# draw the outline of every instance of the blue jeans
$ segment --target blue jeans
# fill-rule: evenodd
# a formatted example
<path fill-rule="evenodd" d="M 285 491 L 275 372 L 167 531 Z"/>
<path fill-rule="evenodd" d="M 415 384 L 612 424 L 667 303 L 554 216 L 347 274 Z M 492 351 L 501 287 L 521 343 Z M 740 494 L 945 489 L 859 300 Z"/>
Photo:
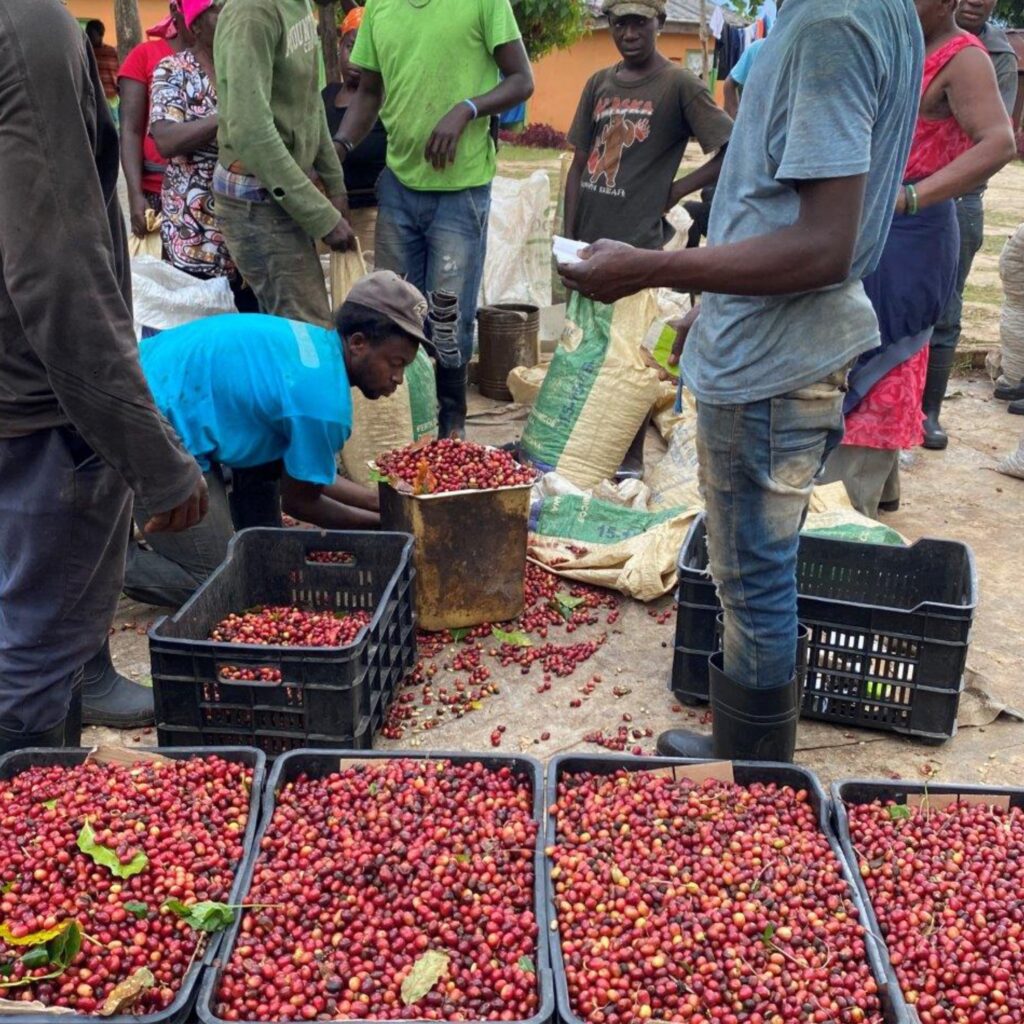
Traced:
<path fill-rule="evenodd" d="M 955 288 L 936 326 L 930 344 L 933 349 L 955 349 L 960 339 L 964 289 L 976 255 L 984 243 L 984 219 L 983 196 L 979 194 L 971 194 L 960 198 L 956 202 L 956 211 L 960 232 L 960 243 L 959 260 Z"/>
<path fill-rule="evenodd" d="M 797 548 L 815 477 L 829 452 L 842 440 L 846 369 L 813 385 L 779 397 L 748 404 L 728 405 L 698 404 L 697 439 L 701 487 L 705 499 L 710 567 L 724 612 L 724 671 L 729 678 L 749 687 L 769 688 L 786 684 L 794 675 L 797 635 Z"/>
<path fill-rule="evenodd" d="M 490 185 L 450 192 L 412 190 L 403 185 L 387 168 L 379 179 L 377 188 L 379 205 L 375 244 L 375 268 L 399 273 L 426 295 L 438 289 L 456 294 L 459 304 L 459 347 L 464 365 L 472 358 L 477 306 L 485 260 L 491 189 Z"/>

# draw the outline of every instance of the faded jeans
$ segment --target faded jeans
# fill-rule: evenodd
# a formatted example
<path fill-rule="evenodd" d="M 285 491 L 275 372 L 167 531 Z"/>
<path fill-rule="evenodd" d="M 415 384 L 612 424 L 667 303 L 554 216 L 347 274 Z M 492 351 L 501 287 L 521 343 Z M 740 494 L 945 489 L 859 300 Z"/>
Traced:
<path fill-rule="evenodd" d="M 490 185 L 449 192 L 412 190 L 403 185 L 387 168 L 379 179 L 377 188 L 379 205 L 376 233 L 375 266 L 376 270 L 390 270 L 403 276 L 424 294 L 439 290 L 456 294 L 459 304 L 459 347 L 464 365 L 472 358 L 476 314 L 485 258 L 491 189 Z"/>
<path fill-rule="evenodd" d="M 822 381 L 779 397 L 747 404 L 698 406 L 697 435 L 701 489 L 705 499 L 710 567 L 724 611 L 724 671 L 729 678 L 749 687 L 768 688 L 783 685 L 794 676 L 797 638 L 797 549 L 813 483 L 827 455 L 842 439 L 846 368 Z"/>
<path fill-rule="evenodd" d="M 961 335 L 964 290 L 976 255 L 984 243 L 984 219 L 983 194 L 973 193 L 956 200 L 956 211 L 960 232 L 960 253 L 955 288 L 936 326 L 930 343 L 932 348 L 956 349 Z"/>
<path fill-rule="evenodd" d="M 324 274 L 315 242 L 278 203 L 243 201 L 216 192 L 214 202 L 218 226 L 223 233 L 229 251 L 243 278 L 255 294 L 264 313 L 327 327 L 333 326 Z"/>

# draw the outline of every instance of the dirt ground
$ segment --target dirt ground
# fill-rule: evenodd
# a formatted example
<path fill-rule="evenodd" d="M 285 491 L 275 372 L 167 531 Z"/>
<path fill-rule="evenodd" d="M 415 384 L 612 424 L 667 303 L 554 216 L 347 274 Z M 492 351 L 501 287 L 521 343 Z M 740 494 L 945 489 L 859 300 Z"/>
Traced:
<path fill-rule="evenodd" d="M 945 418 L 952 440 L 946 453 L 914 451 L 904 464 L 902 509 L 885 520 L 912 541 L 922 537 L 954 538 L 973 548 L 980 582 L 980 598 L 968 662 L 968 690 L 961 707 L 961 728 L 954 739 L 938 747 L 877 732 L 854 732 L 824 723 L 802 722 L 796 760 L 818 772 L 825 783 L 846 776 L 931 776 L 943 781 L 1020 784 L 1024 775 L 1024 724 L 996 712 L 1002 706 L 1024 708 L 1022 687 L 1024 600 L 1021 539 L 1024 533 L 1024 482 L 995 473 L 997 459 L 1017 446 L 1024 418 L 1010 416 L 991 396 L 991 385 L 981 370 L 954 379 Z M 378 741 L 381 748 L 489 750 L 492 729 L 505 724 L 502 752 L 528 752 L 544 759 L 571 749 L 601 752 L 582 738 L 591 729 L 613 733 L 627 713 L 634 728 L 658 731 L 674 725 L 701 726 L 702 713 L 677 708 L 668 689 L 675 621 L 659 624 L 643 605 L 626 601 L 604 647 L 571 678 L 555 681 L 549 693 L 537 694 L 538 670 L 524 678 L 515 666 L 496 678 L 502 691 L 466 717 L 439 725 L 429 733 L 411 733 L 398 743 Z M 987 348 L 998 340 L 998 258 L 1004 239 L 1016 228 L 1024 167 L 1018 164 L 1002 173 L 989 190 L 985 249 L 979 256 L 969 286 L 964 348 Z M 149 668 L 146 628 L 162 611 L 123 600 L 111 644 L 120 670 L 148 684 Z M 523 422 L 496 415 L 495 404 L 476 397 L 471 408 L 470 438 L 500 444 L 518 434 Z M 568 706 L 595 672 L 604 680 L 578 709 Z M 151 730 L 122 736 L 129 743 L 154 743 Z M 86 743 L 118 738 L 105 730 L 86 730 Z M 619 699 L 612 695 L 613 685 L 631 691 Z M 646 751 L 653 748 L 652 738 L 637 741 Z M 963 721 L 987 723 L 967 727 Z"/>

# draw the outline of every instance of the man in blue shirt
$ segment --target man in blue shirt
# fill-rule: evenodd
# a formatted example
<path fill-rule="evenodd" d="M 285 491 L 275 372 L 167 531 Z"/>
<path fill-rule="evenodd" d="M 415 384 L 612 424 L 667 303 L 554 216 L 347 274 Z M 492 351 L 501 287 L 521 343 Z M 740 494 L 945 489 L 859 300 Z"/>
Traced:
<path fill-rule="evenodd" d="M 658 739 L 661 752 L 759 760 L 792 759 L 801 695 L 797 658 L 796 548 L 816 473 L 843 432 L 842 408 L 847 368 L 858 355 L 879 345 L 877 320 L 860 281 L 881 258 L 911 140 L 923 65 L 923 39 L 913 0 L 788 0 L 754 65 L 720 178 L 711 218 L 708 248 L 649 253 L 607 240 L 593 244 L 582 262 L 559 270 L 568 286 L 605 303 L 651 286 L 704 293 L 703 307 L 680 331 L 683 379 L 698 401 L 697 443 L 706 509 L 710 566 L 725 612 L 724 651 L 710 660 L 710 690 L 714 715 L 713 742 L 675 730 Z"/>
<path fill-rule="evenodd" d="M 400 384 L 420 344 L 429 345 L 423 329 L 428 305 L 420 292 L 392 272 L 377 272 L 357 282 L 338 311 L 335 330 L 263 314 L 236 314 L 203 319 L 142 341 L 141 362 L 156 403 L 205 473 L 210 495 L 210 511 L 201 525 L 172 536 L 146 535 L 147 546 L 130 546 L 123 589 L 132 598 L 154 604 L 179 606 L 224 559 L 233 530 L 254 526 L 281 526 L 281 511 L 325 529 L 365 529 L 380 526 L 376 494 L 336 475 L 336 455 L 352 432 L 351 385 L 371 399 L 390 396 Z M 256 476 L 265 486 L 245 486 L 245 504 L 228 485 L 241 475 Z M 149 513 L 137 503 L 133 514 L 141 529 Z"/>

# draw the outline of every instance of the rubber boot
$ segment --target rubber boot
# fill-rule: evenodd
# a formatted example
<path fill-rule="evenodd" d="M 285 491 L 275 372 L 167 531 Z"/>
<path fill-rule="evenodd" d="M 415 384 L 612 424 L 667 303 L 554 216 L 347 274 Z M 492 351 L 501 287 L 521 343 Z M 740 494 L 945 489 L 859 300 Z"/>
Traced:
<path fill-rule="evenodd" d="M 658 736 L 657 749 L 661 756 L 706 759 L 793 762 L 806 666 L 807 629 L 802 628 L 798 644 L 797 669 L 792 679 L 783 685 L 767 689 L 748 687 L 729 678 L 723 671 L 723 652 L 718 652 L 709 658 L 709 684 L 710 702 L 713 715 L 711 736 L 683 730 L 669 730 Z"/>
<path fill-rule="evenodd" d="M 1007 410 L 1009 413 L 1017 415 L 1024 415 L 1024 398 L 1008 403 Z"/>
<path fill-rule="evenodd" d="M 1024 400 L 1024 379 L 1015 384 L 1008 381 L 1004 383 L 995 383 L 993 394 L 994 398 L 1001 401 L 1017 401 Z"/>
<path fill-rule="evenodd" d="M 122 729 L 138 728 L 154 725 L 154 707 L 152 690 L 121 676 L 112 665 L 108 640 L 94 657 L 85 664 L 82 691 L 82 721 L 88 725 L 96 725 Z"/>
<path fill-rule="evenodd" d="M 443 438 L 456 437 L 464 440 L 466 434 L 465 426 L 467 407 L 466 393 L 468 377 L 468 370 L 466 366 L 448 368 L 439 364 L 436 369 L 436 384 L 439 407 L 439 437 Z"/>
<path fill-rule="evenodd" d="M 930 351 L 925 388 L 922 403 L 922 408 L 925 415 L 923 447 L 930 450 L 944 450 L 948 444 L 948 435 L 941 426 L 939 419 L 946 390 L 955 360 L 955 349 L 931 347 Z"/>

